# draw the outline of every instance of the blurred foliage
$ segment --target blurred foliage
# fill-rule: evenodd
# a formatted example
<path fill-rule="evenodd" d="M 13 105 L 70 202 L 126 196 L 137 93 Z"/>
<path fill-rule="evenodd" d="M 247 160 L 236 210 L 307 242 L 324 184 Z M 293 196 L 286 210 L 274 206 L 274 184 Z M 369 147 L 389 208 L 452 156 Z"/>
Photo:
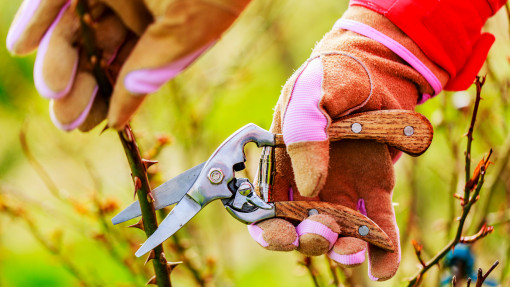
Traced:
<path fill-rule="evenodd" d="M 128 165 L 115 132 L 100 133 L 102 126 L 86 134 L 78 132 L 65 133 L 52 126 L 48 114 L 48 102 L 37 95 L 33 85 L 32 68 L 34 56 L 13 59 L 0 44 L 0 127 L 1 131 L 0 158 L 0 286 L 142 286 L 151 276 L 151 268 L 133 254 L 144 238 L 142 231 L 110 225 L 110 217 L 133 201 L 133 189 Z M 142 149 L 161 162 L 151 168 L 151 182 L 156 185 L 203 161 L 231 132 L 250 122 L 269 129 L 274 104 L 285 80 L 308 56 L 313 46 L 341 15 L 347 6 L 347 1 L 282 1 L 256 0 L 216 46 L 185 72 L 148 99 L 132 122 Z M 459 93 L 444 93 L 416 109 L 431 120 L 435 128 L 434 140 L 428 152 L 419 158 L 404 157 L 396 164 L 397 178 L 394 199 L 403 248 L 401 268 L 393 280 L 381 284 L 366 280 L 366 264 L 350 270 L 336 269 L 338 278 L 348 286 L 398 286 L 417 271 L 417 262 L 411 242 L 412 238 L 423 245 L 422 256 L 427 261 L 454 236 L 455 220 L 461 209 L 453 194 L 462 191 L 464 184 L 464 153 L 474 89 Z M 171 273 L 174 286 L 193 286 L 202 281 L 206 286 L 313 286 L 309 267 L 313 268 L 319 282 L 326 285 L 333 278 L 324 257 L 313 258 L 309 263 L 296 252 L 280 253 L 263 250 L 249 236 L 244 225 L 232 219 L 219 203 L 212 203 L 172 240 L 167 241 L 166 256 L 169 261 L 184 261 Z M 508 17 L 504 9 L 486 25 L 498 38 L 482 73 L 488 74 L 475 132 L 472 154 L 474 165 L 492 148 L 494 166 L 489 170 L 481 197 L 468 218 L 466 235 L 475 234 L 484 217 L 496 230 L 472 246 L 476 267 L 489 268 L 496 259 L 502 263 L 491 275 L 505 286 L 510 285 L 510 242 L 508 236 L 510 229 L 510 169 L 507 165 L 510 152 L 510 95 L 509 34 Z M 0 2 L 0 38 L 4 41 L 8 27 L 21 0 Z M 424 279 L 424 286 L 436 286 L 447 270 L 433 268 Z M 258 150 L 252 146 L 247 148 L 249 176 L 252 176 L 258 161 Z M 23 132 L 33 160 L 24 156 L 19 136 Z M 34 161 L 38 162 L 48 177 L 45 181 L 40 170 L 34 169 Z M 155 148 L 162 138 L 169 138 L 162 146 Z"/>

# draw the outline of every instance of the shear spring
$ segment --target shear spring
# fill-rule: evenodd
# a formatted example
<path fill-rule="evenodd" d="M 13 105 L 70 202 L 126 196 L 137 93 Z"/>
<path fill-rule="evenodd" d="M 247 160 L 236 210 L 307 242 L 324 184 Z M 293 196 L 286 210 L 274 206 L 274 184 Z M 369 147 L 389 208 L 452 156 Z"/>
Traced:
<path fill-rule="evenodd" d="M 258 179 L 257 181 L 258 185 L 257 189 L 258 189 L 262 198 L 266 202 L 272 202 L 272 188 L 274 176 L 274 147 L 269 146 L 265 146 L 262 150 L 259 167 L 258 175 Z"/>

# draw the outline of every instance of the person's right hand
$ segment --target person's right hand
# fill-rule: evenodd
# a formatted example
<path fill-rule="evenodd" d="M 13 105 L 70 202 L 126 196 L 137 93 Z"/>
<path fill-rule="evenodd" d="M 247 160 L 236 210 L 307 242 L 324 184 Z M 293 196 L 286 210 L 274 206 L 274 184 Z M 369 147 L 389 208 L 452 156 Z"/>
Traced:
<path fill-rule="evenodd" d="M 118 129 L 122 129 L 140 105 L 147 94 L 155 92 L 166 82 L 177 75 L 217 41 L 221 35 L 234 21 L 251 0 L 128 0 L 79 0 L 87 2 L 90 17 L 85 18 L 93 30 L 97 47 L 102 53 L 103 66 L 107 69 L 110 80 L 115 82 L 112 96 L 109 100 L 107 95 L 99 95 L 97 83 L 91 72 L 92 68 L 87 58 L 80 26 L 80 20 L 75 6 L 78 1 L 62 0 L 25 0 L 19 10 L 10 28 L 7 38 L 7 47 L 10 52 L 17 55 L 24 55 L 38 48 L 34 71 L 34 80 L 37 90 L 42 96 L 51 99 L 50 108 L 51 117 L 56 126 L 64 130 L 79 128 L 84 131 L 91 129 L 107 117 L 109 126 Z"/>

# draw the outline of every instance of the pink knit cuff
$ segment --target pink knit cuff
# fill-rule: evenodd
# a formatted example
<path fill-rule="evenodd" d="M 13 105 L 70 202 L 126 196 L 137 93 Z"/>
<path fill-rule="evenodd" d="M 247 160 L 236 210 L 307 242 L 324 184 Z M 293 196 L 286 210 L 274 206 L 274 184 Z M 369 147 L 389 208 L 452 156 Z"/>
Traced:
<path fill-rule="evenodd" d="M 322 90 L 323 68 L 322 62 L 320 58 L 315 58 L 307 63 L 298 77 L 293 88 L 289 102 L 284 116 L 283 127 L 283 136 L 286 143 L 288 144 L 307 141 L 322 141 L 327 139 L 326 129 L 328 122 L 325 116 L 319 108 L 320 101 L 322 97 Z"/>
<path fill-rule="evenodd" d="M 338 238 L 338 234 L 334 232 L 328 227 L 319 222 L 308 219 L 303 220 L 296 228 L 298 236 L 301 236 L 305 234 L 316 234 L 323 237 L 328 240 L 330 244 L 329 248 L 331 249 Z"/>

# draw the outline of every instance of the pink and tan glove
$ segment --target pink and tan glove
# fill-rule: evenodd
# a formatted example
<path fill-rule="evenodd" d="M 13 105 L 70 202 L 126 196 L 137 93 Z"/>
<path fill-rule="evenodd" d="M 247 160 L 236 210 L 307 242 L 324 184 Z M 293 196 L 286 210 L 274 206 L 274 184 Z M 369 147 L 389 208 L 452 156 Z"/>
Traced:
<path fill-rule="evenodd" d="M 51 117 L 56 126 L 65 130 L 80 129 L 86 131 L 98 124 L 107 116 L 109 126 L 118 129 L 122 129 L 140 105 L 147 94 L 157 91 L 163 84 L 177 75 L 217 41 L 223 32 L 230 26 L 243 10 L 250 0 L 132 0 L 128 1 L 114 0 L 87 0 L 98 49 L 103 51 L 102 59 L 112 72 L 111 79 L 116 80 L 112 98 L 108 100 L 108 95 L 98 95 L 98 88 L 82 46 L 79 18 L 75 10 L 76 1 L 64 0 L 25 0 L 19 10 L 12 24 L 7 37 L 7 48 L 13 54 L 24 55 L 39 47 L 34 68 L 34 80 L 37 90 L 42 96 L 51 99 L 50 110 Z"/>
<path fill-rule="evenodd" d="M 384 230 L 398 249 L 393 254 L 374 246 L 368 246 L 369 276 L 372 280 L 382 281 L 391 278 L 397 271 L 400 260 L 399 233 L 391 200 L 394 183 L 393 162 L 398 159 L 399 153 L 382 144 L 373 142 L 348 140 L 329 143 L 326 131 L 331 122 L 348 114 L 380 109 L 400 109 L 413 110 L 416 104 L 423 102 L 440 92 L 451 79 L 452 72 L 438 65 L 407 35 L 384 16 L 360 5 L 352 5 L 343 16 L 315 47 L 309 60 L 302 65 L 286 83 L 276 107 L 271 132 L 283 134 L 288 150 L 277 150 L 275 157 L 276 172 L 273 189 L 273 201 L 300 200 L 318 200 L 340 204 L 356 210 L 368 216 Z M 359 239 L 339 236 L 343 233 L 332 217 L 324 214 L 317 214 L 309 217 L 296 226 L 282 219 L 271 219 L 249 226 L 249 232 L 260 245 L 271 250 L 286 251 L 297 250 L 307 255 L 319 255 L 327 253 L 330 258 L 346 266 L 354 266 L 364 262 L 367 244 Z M 394 1 L 352 1 L 357 2 L 368 2 L 367 6 L 380 2 L 387 4 Z M 486 19 L 478 24 L 478 34 Z M 468 56 L 463 61 L 469 65 Z"/>

